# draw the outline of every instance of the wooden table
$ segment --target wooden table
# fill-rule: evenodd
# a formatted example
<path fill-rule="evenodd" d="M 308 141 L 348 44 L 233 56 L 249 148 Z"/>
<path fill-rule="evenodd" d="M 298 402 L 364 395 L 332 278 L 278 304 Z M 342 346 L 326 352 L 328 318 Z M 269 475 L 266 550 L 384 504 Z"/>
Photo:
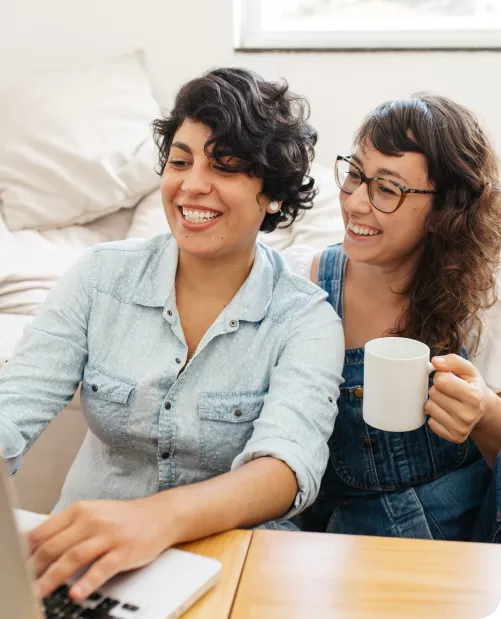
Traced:
<path fill-rule="evenodd" d="M 259 530 L 254 533 L 230 619 L 336 619 L 340 618 L 401 619 L 480 619 L 489 616 L 497 607 L 501 598 L 501 547 L 495 545 L 320 534 L 269 531 Z"/>
<path fill-rule="evenodd" d="M 191 543 L 184 544 L 179 548 L 220 560 L 223 564 L 221 578 L 217 585 L 212 589 L 189 610 L 182 615 L 183 619 L 228 619 L 232 606 L 252 536 L 252 531 L 235 530 Z"/>

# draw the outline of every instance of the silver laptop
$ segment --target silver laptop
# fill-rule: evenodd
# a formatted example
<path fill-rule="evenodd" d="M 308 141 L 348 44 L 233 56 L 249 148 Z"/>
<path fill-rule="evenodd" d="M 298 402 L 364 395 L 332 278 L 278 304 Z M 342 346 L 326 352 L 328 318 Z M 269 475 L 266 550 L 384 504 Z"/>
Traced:
<path fill-rule="evenodd" d="M 141 569 L 121 574 L 113 579 L 81 605 L 74 604 L 68 596 L 68 586 L 63 586 L 43 601 L 37 600 L 34 594 L 33 581 L 27 569 L 23 541 L 16 523 L 24 519 L 17 518 L 12 508 L 12 495 L 11 480 L 6 479 L 4 463 L 0 459 L 0 618 L 9 619 L 176 619 L 216 583 L 221 573 L 221 563 L 213 559 L 170 548 L 151 564 Z"/>

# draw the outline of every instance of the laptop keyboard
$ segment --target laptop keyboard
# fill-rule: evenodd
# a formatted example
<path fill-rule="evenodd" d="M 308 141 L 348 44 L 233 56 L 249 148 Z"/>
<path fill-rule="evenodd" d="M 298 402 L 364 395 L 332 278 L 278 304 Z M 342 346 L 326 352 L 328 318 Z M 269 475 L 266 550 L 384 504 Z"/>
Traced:
<path fill-rule="evenodd" d="M 138 606 L 105 596 L 99 593 L 92 594 L 86 601 L 84 606 L 75 603 L 69 596 L 69 590 L 67 586 L 63 585 L 43 600 L 43 606 L 45 613 L 47 619 L 116 619 L 117 617 L 127 617 L 134 618 L 140 609 Z M 126 611 L 117 615 L 116 611 Z M 115 611 L 113 615 L 108 614 L 111 611 Z"/>

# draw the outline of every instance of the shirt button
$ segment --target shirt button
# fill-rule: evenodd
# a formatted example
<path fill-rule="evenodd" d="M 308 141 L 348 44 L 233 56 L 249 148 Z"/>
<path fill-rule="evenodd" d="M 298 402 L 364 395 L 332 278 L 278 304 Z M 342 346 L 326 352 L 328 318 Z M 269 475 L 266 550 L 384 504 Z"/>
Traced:
<path fill-rule="evenodd" d="M 164 459 L 164 460 L 169 458 L 169 452 L 163 452 L 161 455 L 162 459 Z"/>
<path fill-rule="evenodd" d="M 229 321 L 229 326 L 232 328 L 236 328 L 238 325 L 238 321 L 233 319 Z"/>
<path fill-rule="evenodd" d="M 356 398 L 363 398 L 364 394 L 364 390 L 362 387 L 358 387 L 354 389 L 354 394 Z"/>
<path fill-rule="evenodd" d="M 177 364 L 181 364 L 181 360 L 180 358 L 176 358 L 175 361 Z"/>
<path fill-rule="evenodd" d="M 168 310 L 167 313 L 167 314 L 170 318 L 173 314 L 171 310 Z"/>
<path fill-rule="evenodd" d="M 98 390 L 98 386 L 95 384 L 93 384 L 92 387 L 91 386 L 93 392 L 97 392 Z"/>
<path fill-rule="evenodd" d="M 329 402 L 332 403 L 333 403 L 333 398 L 329 396 L 328 399 Z"/>
<path fill-rule="evenodd" d="M 166 402 L 164 405 L 164 407 L 166 410 L 170 410 L 171 408 L 171 404 L 170 402 Z"/>
<path fill-rule="evenodd" d="M 236 417 L 240 417 L 242 415 L 242 411 L 240 409 L 236 409 L 234 412 L 234 414 Z"/>

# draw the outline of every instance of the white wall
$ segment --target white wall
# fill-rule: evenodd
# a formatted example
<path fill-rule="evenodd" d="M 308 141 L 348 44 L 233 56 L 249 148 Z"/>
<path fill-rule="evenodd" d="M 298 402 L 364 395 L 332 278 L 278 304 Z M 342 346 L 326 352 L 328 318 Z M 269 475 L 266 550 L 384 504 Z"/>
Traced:
<path fill-rule="evenodd" d="M 310 98 L 313 120 L 320 134 L 317 156 L 319 161 L 330 165 L 336 153 L 345 151 L 350 146 L 352 133 L 365 113 L 383 100 L 407 95 L 417 90 L 430 89 L 453 97 L 479 114 L 494 142 L 501 150 L 501 53 L 487 52 L 430 53 L 425 52 L 335 53 L 289 53 L 237 54 L 232 51 L 232 25 L 231 0 L 0 0 L 0 84 L 47 67 L 58 67 L 90 61 L 140 47 L 146 50 L 147 63 L 157 97 L 163 106 L 169 106 L 174 92 L 183 82 L 209 68 L 220 65 L 240 65 L 254 69 L 268 78 L 286 77 L 294 89 Z"/>

